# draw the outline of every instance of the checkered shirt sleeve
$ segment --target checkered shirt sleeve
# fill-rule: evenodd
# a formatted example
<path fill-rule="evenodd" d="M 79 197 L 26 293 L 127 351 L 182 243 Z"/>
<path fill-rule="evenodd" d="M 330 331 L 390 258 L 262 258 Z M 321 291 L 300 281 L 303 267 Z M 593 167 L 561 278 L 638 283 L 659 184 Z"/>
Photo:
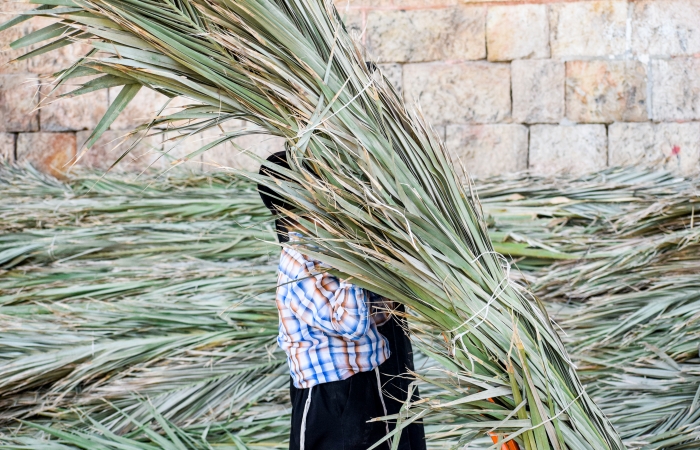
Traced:
<path fill-rule="evenodd" d="M 324 268 L 319 262 L 307 259 L 297 251 L 289 248 L 284 250 L 280 262 L 280 273 L 287 275 L 280 286 L 281 291 L 278 296 L 285 308 L 292 312 L 295 317 L 310 327 L 319 329 L 328 335 L 341 337 L 350 340 L 356 340 L 366 335 L 369 327 L 370 321 L 368 292 L 364 289 L 326 273 Z"/>

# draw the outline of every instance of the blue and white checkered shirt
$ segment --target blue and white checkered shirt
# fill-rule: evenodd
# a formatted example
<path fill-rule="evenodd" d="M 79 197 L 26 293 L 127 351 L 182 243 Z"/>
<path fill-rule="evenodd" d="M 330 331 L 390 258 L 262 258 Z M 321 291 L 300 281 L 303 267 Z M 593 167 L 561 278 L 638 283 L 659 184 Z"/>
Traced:
<path fill-rule="evenodd" d="M 341 280 L 324 272 L 327 266 L 309 258 L 292 248 L 284 248 L 281 255 L 276 300 L 280 318 L 278 344 L 286 352 L 293 382 L 296 388 L 308 388 L 318 384 L 346 379 L 356 373 L 374 370 L 390 356 L 387 340 L 376 329 L 388 319 L 389 315 L 386 311 L 388 306 L 382 298 L 364 289 Z M 290 240 L 299 239 L 299 234 L 290 233 Z"/>

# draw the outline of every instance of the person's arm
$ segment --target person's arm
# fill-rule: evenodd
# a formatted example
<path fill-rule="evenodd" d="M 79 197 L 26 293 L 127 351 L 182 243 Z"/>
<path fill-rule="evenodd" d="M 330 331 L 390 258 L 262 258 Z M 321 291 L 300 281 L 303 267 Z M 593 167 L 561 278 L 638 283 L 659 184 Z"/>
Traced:
<path fill-rule="evenodd" d="M 287 281 L 280 286 L 281 291 L 281 298 L 285 306 L 300 320 L 310 326 L 321 330 L 326 334 L 339 336 L 349 340 L 357 340 L 366 334 L 369 328 L 370 321 L 368 292 L 360 287 L 341 280 L 334 276 L 326 273 L 318 273 L 320 268 L 312 261 L 307 260 L 299 253 L 289 249 L 284 249 L 280 265 L 280 271 L 286 275 Z"/>

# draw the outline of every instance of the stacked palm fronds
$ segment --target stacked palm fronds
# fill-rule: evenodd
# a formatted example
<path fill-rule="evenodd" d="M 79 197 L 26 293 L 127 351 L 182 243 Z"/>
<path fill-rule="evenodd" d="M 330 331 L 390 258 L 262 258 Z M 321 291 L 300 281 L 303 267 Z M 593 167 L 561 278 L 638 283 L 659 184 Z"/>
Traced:
<path fill-rule="evenodd" d="M 71 187 L 34 173 L 6 168 L 0 175 L 0 189 L 5 200 L 0 208 L 3 262 L 6 269 L 0 280 L 0 419 L 3 437 L 17 436 L 6 443 L 23 448 L 45 448 L 46 443 L 16 419 L 33 418 L 32 428 L 54 423 L 53 433 L 69 428 L 74 432 L 64 442 L 92 449 L 106 444 L 131 441 L 134 448 L 168 448 L 163 437 L 151 435 L 151 447 L 144 445 L 141 425 L 157 417 L 160 430 L 175 430 L 179 433 L 170 448 L 193 448 L 192 438 L 203 448 L 219 442 L 284 448 L 288 433 L 287 377 L 284 357 L 273 352 L 278 320 L 274 304 L 275 268 L 267 264 L 270 248 L 258 240 L 272 238 L 268 214 L 250 184 L 214 177 L 181 180 L 179 184 L 149 179 L 150 186 L 92 177 L 77 180 Z M 31 238 L 43 233 L 49 237 L 36 246 Z"/>
<path fill-rule="evenodd" d="M 246 263 L 234 260 L 225 252 L 203 253 L 205 259 L 192 258 L 187 251 L 147 251 L 148 236 L 144 233 L 129 240 L 130 247 L 145 249 L 134 258 L 104 252 L 83 253 L 79 247 L 63 261 L 26 257 L 1 276 L 0 411 L 0 443 L 9 448 L 47 448 L 46 439 L 57 439 L 70 448 L 203 448 L 226 444 L 234 448 L 285 447 L 289 429 L 286 366 L 274 343 L 277 321 L 272 296 L 277 253 L 264 246 Z M 483 181 L 481 196 L 497 247 L 510 252 L 522 271 L 514 276 L 530 281 L 564 329 L 565 342 L 578 366 L 586 387 L 613 422 L 629 448 L 662 449 L 695 448 L 700 431 L 697 337 L 700 333 L 696 312 L 700 306 L 700 266 L 695 213 L 700 203 L 697 185 L 662 174 L 629 171 L 611 172 L 576 180 L 518 178 Z M 169 231 L 179 239 L 219 249 L 252 229 L 273 239 L 267 216 L 250 184 L 221 176 L 193 177 L 134 183 L 88 176 L 64 185 L 35 173 L 5 169 L 0 175 L 0 194 L 7 200 L 0 211 L 0 228 L 6 245 L 16 240 L 21 248 L 26 233 L 42 226 L 55 234 L 110 225 L 109 240 L 128 236 L 134 208 L 143 223 L 195 224 L 228 216 L 228 234 L 186 233 L 187 228 Z M 444 412 L 428 417 L 429 447 L 487 448 L 471 439 L 482 436 L 469 422 Z M 419 377 L 433 373 L 434 365 L 419 356 Z M 424 396 L 432 398 L 446 394 L 424 384 Z M 653 254 L 638 252 L 639 247 L 657 248 Z M 432 339 L 432 335 L 417 333 L 417 339 Z"/>
<path fill-rule="evenodd" d="M 43 6 L 11 22 L 10 26 L 36 14 L 56 18 L 59 22 L 16 41 L 15 47 L 49 41 L 26 58 L 80 39 L 90 44 L 95 51 L 58 75 L 59 84 L 79 76 L 100 75 L 70 95 L 116 86 L 124 86 L 88 141 L 90 147 L 143 86 L 174 96 L 184 96 L 198 103 L 182 112 L 155 119 L 150 125 L 168 125 L 196 133 L 240 118 L 257 125 L 263 131 L 286 139 L 293 170 L 286 172 L 290 182 L 262 181 L 305 213 L 300 222 L 308 228 L 305 252 L 328 262 L 341 275 L 377 293 L 407 305 L 436 334 L 445 338 L 425 350 L 442 362 L 450 377 L 432 380 L 450 385 L 451 393 L 408 409 L 399 421 L 405 425 L 434 411 L 452 411 L 479 432 L 494 431 L 515 439 L 526 449 L 622 449 L 620 437 L 584 390 L 573 366 L 542 305 L 509 280 L 507 260 L 494 251 L 475 200 L 462 186 L 436 134 L 415 114 L 408 112 L 394 90 L 370 71 L 329 0 L 34 0 Z M 186 159 L 241 134 L 233 131 L 190 155 Z"/>

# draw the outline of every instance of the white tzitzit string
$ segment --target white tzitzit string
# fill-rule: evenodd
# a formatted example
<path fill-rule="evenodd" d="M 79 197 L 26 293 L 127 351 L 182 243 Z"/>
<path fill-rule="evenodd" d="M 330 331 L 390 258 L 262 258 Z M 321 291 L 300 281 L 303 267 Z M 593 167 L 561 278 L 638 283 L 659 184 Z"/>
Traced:
<path fill-rule="evenodd" d="M 311 386 L 308 392 L 308 396 L 306 400 L 303 413 L 301 426 L 300 433 L 300 450 L 305 450 L 305 439 L 306 425 L 307 417 L 310 407 L 311 402 L 311 398 L 313 386 Z"/>
<path fill-rule="evenodd" d="M 379 366 L 375 368 L 376 380 L 377 378 L 378 391 L 381 402 L 383 408 L 384 416 L 388 416 L 387 410 L 384 399 L 381 382 L 379 370 Z M 386 431 L 387 435 L 388 435 L 390 431 L 389 429 L 389 425 L 387 421 L 385 421 Z"/>
<path fill-rule="evenodd" d="M 464 322 L 449 332 L 455 332 L 463 327 L 467 327 L 464 331 L 455 335 L 452 340 L 452 352 L 455 356 L 457 342 L 458 340 L 465 354 L 469 359 L 472 365 L 472 372 L 474 369 L 474 361 L 467 349 L 462 338 L 471 331 L 468 326 L 472 320 L 481 315 L 482 312 L 485 312 L 481 319 L 477 324 L 473 325 L 473 328 L 477 328 L 487 320 L 491 305 L 506 289 L 512 282 L 510 278 L 511 265 L 503 255 L 495 251 L 484 252 L 479 255 L 470 262 L 471 265 L 476 262 L 484 256 L 490 254 L 495 255 L 500 262 L 505 271 L 504 277 L 498 284 L 484 306 Z"/>

